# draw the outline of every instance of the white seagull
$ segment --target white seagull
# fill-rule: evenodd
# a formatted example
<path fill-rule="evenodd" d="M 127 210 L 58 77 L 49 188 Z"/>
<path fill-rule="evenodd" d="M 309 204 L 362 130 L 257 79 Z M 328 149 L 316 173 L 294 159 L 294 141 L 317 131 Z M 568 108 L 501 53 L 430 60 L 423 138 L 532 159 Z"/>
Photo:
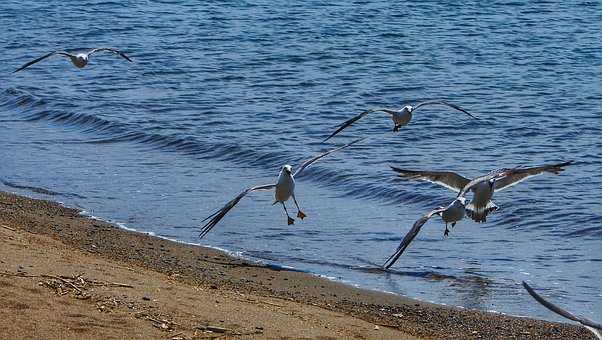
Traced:
<path fill-rule="evenodd" d="M 26 68 L 51 56 L 56 55 L 60 55 L 68 57 L 74 65 L 78 68 L 84 68 L 88 64 L 90 56 L 95 53 L 100 52 L 109 52 L 120 56 L 130 62 L 133 62 L 128 56 L 118 50 L 111 48 L 96 48 L 91 50 L 86 53 L 82 53 L 74 54 L 63 51 L 57 51 L 51 52 L 45 55 L 27 63 L 12 72 L 14 73 L 18 72 Z"/>
<path fill-rule="evenodd" d="M 531 296 L 538 302 L 548 309 L 566 318 L 579 323 L 595 334 L 598 339 L 602 339 L 602 324 L 593 321 L 581 316 L 577 316 L 546 300 L 531 288 L 527 283 L 523 281 L 522 283 L 524 287 Z"/>
<path fill-rule="evenodd" d="M 464 113 L 475 119 L 479 119 L 455 104 L 452 104 L 442 100 L 433 100 L 419 103 L 415 106 L 407 105 L 400 109 L 376 108 L 372 108 L 365 111 L 346 121 L 339 126 L 336 131 L 326 138 L 324 142 L 328 140 L 363 117 L 372 112 L 384 112 L 390 115 L 394 123 L 393 131 L 396 132 L 403 126 L 407 125 L 411 120 L 413 112 L 421 107 L 431 105 L 441 105 L 449 107 Z"/>
<path fill-rule="evenodd" d="M 473 188 L 484 183 L 494 183 L 499 180 L 503 180 L 507 176 L 512 175 L 514 169 L 500 169 L 491 172 L 487 175 L 476 178 L 468 183 L 466 185 L 456 199 L 446 207 L 440 207 L 431 211 L 423 216 L 415 222 L 410 230 L 402 240 L 395 252 L 391 255 L 383 265 L 384 270 L 390 268 L 398 259 L 418 234 L 425 223 L 433 216 L 439 215 L 445 223 L 445 227 L 444 236 L 448 236 L 449 233 L 448 224 L 454 227 L 456 223 L 464 218 L 465 214 L 465 207 L 466 199 L 464 195 Z"/>
<path fill-rule="evenodd" d="M 514 168 L 512 174 L 502 179 L 495 181 L 495 184 L 491 182 L 481 182 L 470 189 L 473 193 L 473 199 L 466 207 L 469 216 L 476 222 L 485 222 L 486 218 L 489 213 L 498 209 L 497 205 L 491 201 L 494 191 L 500 191 L 517 184 L 533 176 L 539 175 L 546 172 L 556 174 L 564 171 L 564 167 L 573 164 L 573 160 L 561 163 L 528 168 Z M 466 187 L 470 180 L 454 172 L 448 171 L 422 171 L 402 169 L 390 166 L 401 177 L 414 180 L 422 180 L 437 184 L 460 193 L 463 188 Z"/>
<path fill-rule="evenodd" d="M 276 183 L 251 187 L 246 189 L 220 209 L 215 212 L 203 220 L 203 222 L 209 220 L 202 228 L 199 238 L 203 238 L 239 201 L 249 193 L 254 191 L 269 190 L 275 188 L 275 200 L 273 204 L 281 203 L 287 216 L 287 221 L 288 225 L 294 224 L 294 219 L 289 216 L 285 203 L 291 196 L 298 210 L 297 217 L 303 220 L 307 215 L 301 211 L 294 194 L 295 184 L 295 177 L 299 175 L 303 170 L 316 161 L 334 152 L 341 150 L 361 141 L 361 138 L 350 143 L 323 153 L 316 156 L 306 161 L 300 165 L 296 172 L 293 173 L 291 165 L 284 165 L 280 172 Z"/>

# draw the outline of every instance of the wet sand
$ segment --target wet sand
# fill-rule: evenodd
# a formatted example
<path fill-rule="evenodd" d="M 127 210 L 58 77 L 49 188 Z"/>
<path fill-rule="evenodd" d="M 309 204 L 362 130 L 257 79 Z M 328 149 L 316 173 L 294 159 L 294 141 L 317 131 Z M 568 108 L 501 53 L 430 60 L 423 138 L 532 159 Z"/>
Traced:
<path fill-rule="evenodd" d="M 388 339 L 447 338 L 549 339 L 594 339 L 584 328 L 571 325 L 462 309 L 426 303 L 396 295 L 364 290 L 303 273 L 267 267 L 232 257 L 222 252 L 207 248 L 183 244 L 121 229 L 110 224 L 84 217 L 77 211 L 52 202 L 37 200 L 0 192 L 0 327 L 0 339 L 42 338 L 47 339 L 111 339 L 132 338 L 187 339 L 221 337 L 226 338 L 376 338 Z"/>

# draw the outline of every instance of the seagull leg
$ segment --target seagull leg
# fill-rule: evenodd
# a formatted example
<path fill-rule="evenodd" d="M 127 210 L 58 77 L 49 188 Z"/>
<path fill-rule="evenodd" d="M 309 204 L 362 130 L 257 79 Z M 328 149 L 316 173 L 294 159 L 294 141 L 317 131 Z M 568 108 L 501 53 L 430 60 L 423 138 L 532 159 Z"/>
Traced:
<path fill-rule="evenodd" d="M 454 228 L 456 224 L 456 222 L 453 222 L 451 225 L 452 228 Z"/>
<path fill-rule="evenodd" d="M 446 222 L 445 226 L 444 237 L 447 237 L 449 234 L 448 224 Z"/>
<path fill-rule="evenodd" d="M 284 202 L 281 202 L 287 216 L 287 221 L 288 225 L 293 225 L 294 223 L 294 219 L 289 216 L 287 209 Z"/>
<path fill-rule="evenodd" d="M 297 201 L 296 200 L 294 193 L 292 196 L 295 204 L 298 210 L 297 217 L 301 219 L 302 221 L 307 215 L 303 212 L 302 212 L 299 206 Z"/>
<path fill-rule="evenodd" d="M 395 125 L 393 129 L 393 132 L 398 132 L 400 130 L 401 126 L 399 125 Z"/>

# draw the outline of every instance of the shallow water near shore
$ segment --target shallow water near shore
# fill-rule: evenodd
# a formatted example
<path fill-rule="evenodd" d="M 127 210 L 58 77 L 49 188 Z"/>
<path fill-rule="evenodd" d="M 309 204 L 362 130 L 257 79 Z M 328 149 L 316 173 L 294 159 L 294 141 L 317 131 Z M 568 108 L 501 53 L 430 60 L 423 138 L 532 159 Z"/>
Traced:
<path fill-rule="evenodd" d="M 524 279 L 556 303 L 595 319 L 601 319 L 602 207 L 600 101 L 602 97 L 601 7 L 594 4 L 510 4 L 453 6 L 427 2 L 406 7 L 385 2 L 328 4 L 300 3 L 273 8 L 268 2 L 192 6 L 153 2 L 130 9 L 112 1 L 90 6 L 86 1 L 67 8 L 51 1 L 43 5 L 10 1 L 0 5 L 0 19 L 6 28 L 0 75 L 0 189 L 59 201 L 135 229 L 183 241 L 220 247 L 253 258 L 331 277 L 364 287 L 388 291 L 438 303 L 560 320 L 531 300 L 519 283 Z M 376 269 L 391 254 L 414 221 L 428 210 L 448 202 L 455 195 L 442 187 L 396 179 L 389 165 L 415 169 L 453 170 L 470 177 L 504 166 L 534 165 L 572 159 L 578 162 L 559 176 L 538 176 L 496 195 L 495 202 L 502 208 L 483 225 L 464 220 L 444 239 L 441 221 L 433 219 L 390 273 Z M 282 163 L 296 165 L 315 154 L 360 136 L 374 137 L 310 167 L 298 181 L 298 199 L 308 218 L 291 227 L 270 193 L 255 193 L 246 198 L 202 241 L 197 240 L 200 221 L 247 186 L 273 182 Z M 378 115 L 368 116 L 326 144 L 320 143 L 340 122 L 370 106 L 397 106 L 431 98 L 445 98 L 464 107 L 483 119 L 477 122 L 455 112 L 433 107 L 417 112 L 412 123 L 394 135 L 390 121 Z M 23 63 L 58 47 L 120 47 L 136 61 L 131 64 L 110 55 L 96 54 L 87 68 L 79 71 L 60 58 L 51 58 L 14 75 L 9 74 Z"/>

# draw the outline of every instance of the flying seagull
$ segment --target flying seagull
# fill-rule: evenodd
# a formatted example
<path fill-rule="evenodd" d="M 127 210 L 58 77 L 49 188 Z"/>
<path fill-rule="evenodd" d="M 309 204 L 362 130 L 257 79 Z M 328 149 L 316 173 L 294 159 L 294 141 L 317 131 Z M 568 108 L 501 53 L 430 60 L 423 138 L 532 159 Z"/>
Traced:
<path fill-rule="evenodd" d="M 468 216 L 477 222 L 485 222 L 486 218 L 489 213 L 498 209 L 497 205 L 491 201 L 494 191 L 500 191 L 517 184 L 533 176 L 539 175 L 546 172 L 556 174 L 564 171 L 564 167 L 573 164 L 573 160 L 561 163 L 528 168 L 514 168 L 512 174 L 492 183 L 493 182 L 482 182 L 470 188 L 474 195 L 472 201 L 466 207 Z M 422 171 L 401 169 L 396 167 L 390 166 L 401 177 L 414 180 L 421 180 L 426 181 L 440 185 L 459 193 L 471 180 L 451 171 Z"/>
<path fill-rule="evenodd" d="M 464 218 L 466 206 L 465 208 L 466 198 L 463 196 L 474 187 L 486 183 L 494 183 L 499 180 L 503 180 L 507 176 L 511 175 L 514 169 L 500 169 L 491 172 L 487 175 L 476 178 L 472 181 L 469 181 L 455 200 L 446 207 L 440 207 L 431 211 L 423 216 L 415 222 L 410 230 L 402 240 L 395 252 L 391 255 L 383 265 L 384 270 L 390 268 L 398 259 L 418 234 L 426 222 L 432 217 L 436 215 L 440 216 L 445 223 L 444 237 L 449 234 L 448 224 L 454 227 L 456 223 Z"/>
<path fill-rule="evenodd" d="M 546 300 L 536 292 L 524 281 L 522 283 L 524 287 L 531 296 L 538 302 L 548 309 L 566 318 L 579 323 L 585 327 L 596 335 L 598 339 L 602 339 L 602 324 L 593 321 L 581 316 L 577 316 Z"/>
<path fill-rule="evenodd" d="M 89 57 L 93 54 L 99 52 L 109 52 L 120 56 L 130 62 L 133 62 L 128 56 L 118 50 L 111 48 L 96 48 L 91 50 L 86 53 L 82 53 L 74 54 L 63 51 L 57 51 L 51 52 L 43 56 L 29 62 L 20 67 L 12 73 L 18 72 L 26 68 L 51 56 L 56 55 L 60 55 L 68 57 L 74 65 L 78 68 L 83 68 L 87 65 L 89 61 Z"/>
<path fill-rule="evenodd" d="M 376 108 L 372 108 L 362 112 L 354 117 L 344 122 L 329 136 L 324 141 L 324 142 L 333 137 L 344 129 L 350 126 L 357 121 L 372 112 L 383 112 L 389 114 L 394 123 L 393 131 L 396 132 L 403 126 L 407 125 L 411 119 L 414 111 L 424 106 L 435 105 L 441 105 L 449 107 L 464 113 L 475 119 L 479 119 L 464 109 L 456 105 L 443 100 L 433 100 L 419 103 L 415 106 L 407 105 L 400 109 Z"/>
<path fill-rule="evenodd" d="M 295 177 L 299 175 L 303 170 L 318 160 L 330 154 L 348 147 L 364 139 L 359 139 L 350 143 L 323 153 L 316 156 L 302 163 L 297 170 L 293 173 L 291 165 L 286 165 L 282 166 L 276 183 L 251 187 L 246 189 L 233 199 L 221 208 L 203 220 L 203 222 L 208 221 L 202 228 L 199 238 L 203 238 L 240 200 L 248 194 L 254 191 L 259 191 L 275 189 L 275 200 L 273 204 L 281 203 L 287 216 L 287 221 L 288 225 L 294 224 L 294 219 L 289 216 L 285 203 L 291 196 L 298 210 L 297 217 L 303 219 L 307 216 L 300 208 L 298 204 L 294 193 L 295 185 Z"/>

